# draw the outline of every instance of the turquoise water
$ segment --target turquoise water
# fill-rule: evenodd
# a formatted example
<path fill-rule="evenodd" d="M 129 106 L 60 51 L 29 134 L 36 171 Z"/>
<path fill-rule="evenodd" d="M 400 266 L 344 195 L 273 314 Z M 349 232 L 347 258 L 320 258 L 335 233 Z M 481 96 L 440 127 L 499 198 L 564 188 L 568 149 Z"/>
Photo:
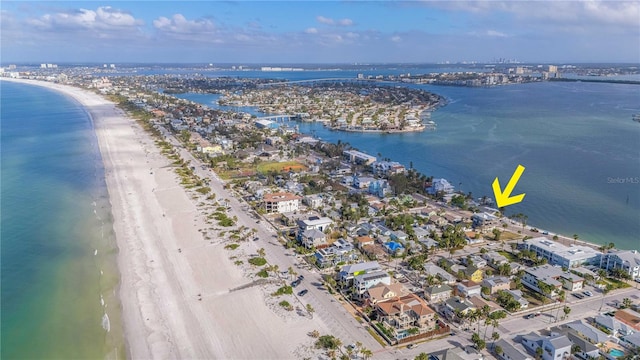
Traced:
<path fill-rule="evenodd" d="M 115 259 L 117 250 L 112 232 L 110 210 L 101 159 L 90 118 L 77 103 L 55 92 L 39 87 L 16 84 L 1 81 L 1 169 L 2 173 L 1 234 L 1 357 L 7 359 L 90 359 L 123 357 L 124 351 L 118 300 L 116 294 L 118 275 Z"/>
<path fill-rule="evenodd" d="M 624 356 L 624 352 L 617 349 L 611 349 L 609 352 L 610 355 L 614 357 L 620 357 Z"/>
<path fill-rule="evenodd" d="M 522 213 L 528 215 L 528 224 L 570 236 L 577 233 L 580 239 L 601 243 L 614 242 L 620 249 L 640 249 L 640 124 L 631 120 L 632 113 L 640 113 L 640 86 L 632 85 L 581 83 L 550 83 L 546 82 L 489 88 L 415 86 L 446 96 L 451 103 L 431 114 L 438 130 L 418 133 L 393 134 L 349 133 L 329 130 L 318 123 L 299 123 L 300 130 L 332 142 L 346 142 L 373 155 L 380 154 L 409 165 L 428 175 L 447 178 L 456 187 L 477 197 L 484 195 L 493 196 L 491 184 L 497 175 L 503 187 L 518 165 L 522 164 L 526 169 L 513 194 L 526 193 L 525 201 L 507 208 L 507 214 Z M 181 97 L 212 106 L 216 95 L 182 94 Z"/>

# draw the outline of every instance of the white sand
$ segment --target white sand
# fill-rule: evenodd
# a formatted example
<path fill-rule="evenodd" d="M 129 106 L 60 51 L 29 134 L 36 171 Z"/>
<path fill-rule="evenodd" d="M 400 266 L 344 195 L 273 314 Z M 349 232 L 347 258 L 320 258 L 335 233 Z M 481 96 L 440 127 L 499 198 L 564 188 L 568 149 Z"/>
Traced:
<path fill-rule="evenodd" d="M 121 275 L 120 294 L 129 357 L 136 359 L 194 358 L 283 359 L 310 355 L 300 353 L 300 348 L 313 342 L 306 334 L 315 329 L 327 334 L 326 326 L 316 317 L 312 320 L 292 313 L 287 317 L 265 305 L 264 296 L 259 286 L 229 293 L 228 289 L 250 282 L 243 275 L 242 270 L 229 259 L 229 255 L 242 252 L 243 247 L 233 252 L 223 249 L 224 244 L 218 240 L 211 245 L 198 230 L 208 228 L 191 194 L 182 188 L 169 162 L 159 151 L 150 136 L 113 104 L 97 94 L 73 87 L 44 82 L 16 80 L 22 82 L 42 86 L 62 92 L 80 102 L 91 113 L 103 160 L 114 220 L 114 228 L 119 249 L 118 262 Z"/>

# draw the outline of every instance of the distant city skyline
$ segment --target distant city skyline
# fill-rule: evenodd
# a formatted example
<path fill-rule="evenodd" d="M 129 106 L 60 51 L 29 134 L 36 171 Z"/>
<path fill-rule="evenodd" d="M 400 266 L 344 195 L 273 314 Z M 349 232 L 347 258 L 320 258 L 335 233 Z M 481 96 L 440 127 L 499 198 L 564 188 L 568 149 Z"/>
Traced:
<path fill-rule="evenodd" d="M 526 63 L 574 63 L 607 62 L 640 63 L 640 3 L 635 1 L 507 1 L 315 2 L 311 1 L 289 2 L 256 1 L 252 2 L 124 2 L 10 2 L 3 2 L 0 21 L 2 62 L 91 63 L 247 63 L 399 63 L 490 62 L 500 58 L 517 60 Z"/>

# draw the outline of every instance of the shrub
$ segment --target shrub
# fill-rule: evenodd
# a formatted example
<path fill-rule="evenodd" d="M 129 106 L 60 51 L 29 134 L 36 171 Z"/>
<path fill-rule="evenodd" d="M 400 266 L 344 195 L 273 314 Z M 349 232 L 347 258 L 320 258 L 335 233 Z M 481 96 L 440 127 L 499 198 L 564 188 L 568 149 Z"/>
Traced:
<path fill-rule="evenodd" d="M 279 305 L 286 309 L 286 310 L 291 311 L 293 310 L 293 307 L 288 301 L 284 300 L 280 302 Z"/>
<path fill-rule="evenodd" d="M 338 339 L 331 335 L 324 335 L 319 337 L 317 341 L 315 343 L 315 347 L 319 349 L 321 348 L 324 349 L 337 349 L 338 347 Z"/>
<path fill-rule="evenodd" d="M 268 273 L 267 271 L 263 269 L 264 270 L 259 271 L 256 275 L 262 278 L 266 278 L 268 277 Z"/>
<path fill-rule="evenodd" d="M 251 258 L 247 261 L 252 265 L 257 266 L 262 266 L 266 264 L 267 263 L 266 259 L 265 259 L 261 257 L 253 257 L 255 258 Z"/>
<path fill-rule="evenodd" d="M 290 286 L 286 285 L 281 287 L 275 292 L 271 294 L 273 295 L 271 296 L 278 296 L 288 294 L 290 295 L 293 294 L 293 288 Z"/>
<path fill-rule="evenodd" d="M 236 243 L 231 243 L 233 244 L 226 244 L 224 248 L 229 250 L 233 250 L 237 249 L 240 245 Z"/>

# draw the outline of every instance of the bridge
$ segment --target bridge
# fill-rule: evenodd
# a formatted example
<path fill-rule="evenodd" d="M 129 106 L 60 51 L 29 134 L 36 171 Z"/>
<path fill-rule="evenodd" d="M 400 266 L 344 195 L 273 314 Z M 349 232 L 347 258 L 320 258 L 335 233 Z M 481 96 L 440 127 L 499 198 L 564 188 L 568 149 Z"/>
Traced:
<path fill-rule="evenodd" d="M 350 78 L 341 77 L 343 78 L 328 78 L 312 79 L 289 81 L 273 83 L 268 83 L 258 84 L 258 87 L 278 86 L 283 85 L 288 85 L 305 83 L 324 82 L 346 81 L 359 82 L 372 82 L 381 81 L 378 79 L 367 79 L 363 78 L 361 79 L 349 77 Z"/>
<path fill-rule="evenodd" d="M 296 115 L 283 114 L 281 115 L 273 115 L 269 116 L 259 117 L 255 120 L 267 120 L 271 121 L 280 122 L 291 121 L 296 120 L 300 117 L 296 113 Z"/>

